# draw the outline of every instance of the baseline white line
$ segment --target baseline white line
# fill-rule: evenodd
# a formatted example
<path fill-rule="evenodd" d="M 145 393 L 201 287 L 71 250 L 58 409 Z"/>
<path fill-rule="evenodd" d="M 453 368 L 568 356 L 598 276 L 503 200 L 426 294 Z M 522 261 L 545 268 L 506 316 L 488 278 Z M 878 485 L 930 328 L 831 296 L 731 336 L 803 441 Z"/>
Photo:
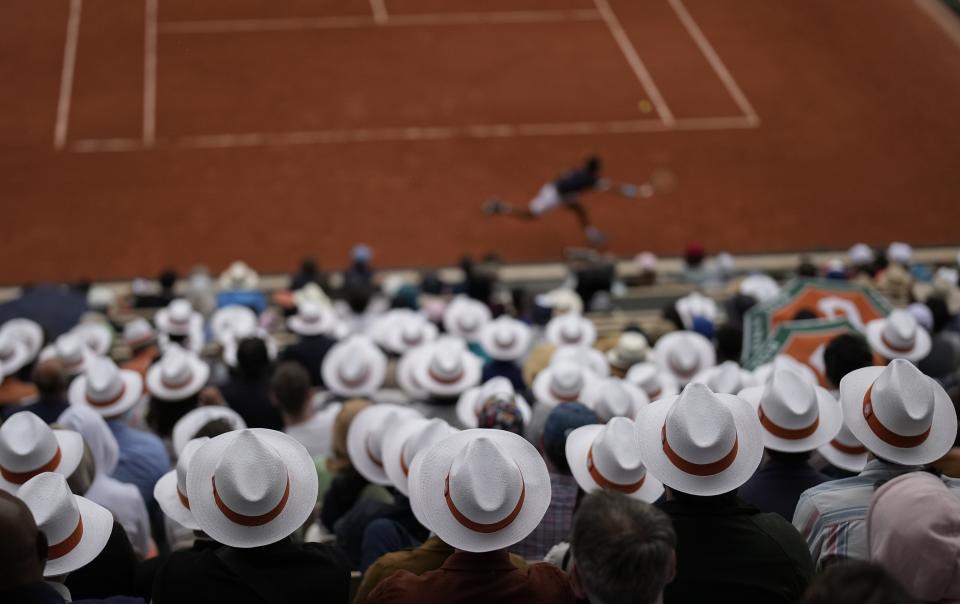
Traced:
<path fill-rule="evenodd" d="M 387 22 L 389 17 L 384 0 L 370 0 L 371 9 L 373 14 L 374 21 L 378 24 L 383 24 Z"/>
<path fill-rule="evenodd" d="M 144 59 L 143 127 L 142 132 L 143 144 L 148 147 L 153 145 L 155 140 L 156 122 L 156 106 L 157 50 L 157 28 L 158 0 L 145 0 L 145 26 Z"/>
<path fill-rule="evenodd" d="M 915 4 L 936 23 L 945 34 L 960 48 L 960 19 L 940 0 L 915 0 Z"/>
<path fill-rule="evenodd" d="M 159 24 L 159 32 L 164 34 L 226 33 L 262 31 L 280 31 L 326 29 L 352 29 L 385 26 L 394 27 L 440 25 L 506 24 L 515 23 L 547 23 L 577 21 L 597 21 L 602 17 L 595 9 L 577 9 L 572 10 L 520 11 L 507 11 L 483 13 L 428 13 L 390 16 L 388 21 L 379 24 L 365 16 L 356 16 L 300 18 L 187 21 L 168 21 Z"/>
<path fill-rule="evenodd" d="M 608 27 L 628 63 L 652 102 L 664 124 L 668 126 L 672 125 L 675 119 L 654 81 L 622 26 L 607 0 L 594 0 L 595 6 Z"/>
<path fill-rule="evenodd" d="M 67 137 L 74 76 L 81 14 L 82 10 L 82 0 L 71 0 L 69 14 L 67 22 L 61 80 L 57 108 L 54 137 L 54 148 L 59 151 L 65 147 Z"/>
<path fill-rule="evenodd" d="M 681 0 L 668 0 L 669 4 L 723 84 L 734 101 L 747 119 L 759 123 L 759 117 L 751 104 L 735 80 Z"/>
<path fill-rule="evenodd" d="M 528 137 L 627 134 L 649 132 L 742 130 L 756 128 L 758 124 L 742 116 L 731 117 L 679 118 L 668 126 L 661 120 L 626 120 L 603 122 L 590 121 L 559 123 L 505 124 L 487 124 L 460 126 L 416 127 L 369 129 L 301 131 L 270 133 L 265 132 L 230 134 L 196 135 L 167 140 L 158 139 L 157 146 L 205 149 L 247 148 L 251 147 L 380 142 L 398 142 L 465 139 L 522 138 Z M 71 151 L 90 153 L 95 152 L 139 151 L 145 148 L 139 139 L 86 139 L 73 142 L 69 147 Z"/>

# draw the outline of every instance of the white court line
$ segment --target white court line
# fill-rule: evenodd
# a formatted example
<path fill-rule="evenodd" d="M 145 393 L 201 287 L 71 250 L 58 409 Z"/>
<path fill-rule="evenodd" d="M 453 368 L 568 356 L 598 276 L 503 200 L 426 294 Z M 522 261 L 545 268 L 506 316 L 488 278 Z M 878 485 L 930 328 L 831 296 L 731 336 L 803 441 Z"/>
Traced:
<path fill-rule="evenodd" d="M 67 25 L 60 88 L 57 109 L 54 138 L 54 148 L 60 150 L 65 147 L 67 136 L 74 75 L 78 42 L 80 21 L 82 9 L 82 0 L 71 0 Z"/>
<path fill-rule="evenodd" d="M 467 139 L 481 139 L 642 133 L 646 132 L 742 130 L 756 128 L 758 124 L 742 116 L 727 117 L 681 118 L 668 125 L 661 120 L 586 121 L 580 122 L 516 124 L 495 124 L 440 127 L 416 127 L 302 131 L 271 133 L 256 133 L 197 135 L 157 141 L 157 146 L 203 149 L 220 149 L 271 146 L 308 145 L 373 142 L 392 142 Z M 98 152 L 138 151 L 144 148 L 142 142 L 136 139 L 85 139 L 73 142 L 70 146 L 72 152 Z"/>
<path fill-rule="evenodd" d="M 547 23 L 577 21 L 598 21 L 601 17 L 595 9 L 578 9 L 574 10 L 506 11 L 481 13 L 428 13 L 390 16 L 388 21 L 379 24 L 365 16 L 265 19 L 178 21 L 161 22 L 158 30 L 163 34 L 226 33 L 261 31 L 279 31 L 329 29 L 352 29 L 385 26 L 394 27 L 417 26 L 528 23 Z"/>
<path fill-rule="evenodd" d="M 152 146 L 155 140 L 156 122 L 156 99 L 157 89 L 156 85 L 157 69 L 157 26 L 158 0 L 145 0 L 145 27 L 144 60 L 143 127 L 142 131 L 143 143 L 147 147 Z"/>
<path fill-rule="evenodd" d="M 960 19 L 940 0 L 915 0 L 915 4 L 936 23 L 949 38 L 960 48 Z"/>
<path fill-rule="evenodd" d="M 387 22 L 389 17 L 385 3 L 385 0 L 370 0 L 371 9 L 373 14 L 374 21 L 378 24 L 383 24 Z"/>
<path fill-rule="evenodd" d="M 672 125 L 675 119 L 647 69 L 607 0 L 594 0 L 595 6 L 606 23 L 625 58 L 652 102 L 665 125 Z"/>
<path fill-rule="evenodd" d="M 747 98 L 734 79 L 681 0 L 667 0 L 686 29 L 731 96 L 746 118 L 759 124 L 759 117 Z"/>

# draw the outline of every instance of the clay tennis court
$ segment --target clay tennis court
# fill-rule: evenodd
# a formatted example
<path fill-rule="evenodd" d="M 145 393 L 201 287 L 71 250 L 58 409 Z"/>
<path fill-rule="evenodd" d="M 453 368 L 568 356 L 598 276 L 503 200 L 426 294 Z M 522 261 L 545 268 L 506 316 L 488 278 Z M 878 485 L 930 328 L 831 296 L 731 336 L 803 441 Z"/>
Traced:
<path fill-rule="evenodd" d="M 507 261 L 547 260 L 583 240 L 572 214 L 559 210 L 532 224 L 482 216 L 481 203 L 492 194 L 523 203 L 546 181 L 592 152 L 601 154 L 612 179 L 640 183 L 655 169 L 669 169 L 678 178 L 675 191 L 644 202 L 596 193 L 585 199 L 597 225 L 611 236 L 610 250 L 623 256 L 644 249 L 673 254 L 694 238 L 713 250 L 752 252 L 844 247 L 856 239 L 879 244 L 897 238 L 916 244 L 956 243 L 960 237 L 958 146 L 960 135 L 960 39 L 954 17 L 930 0 L 477 0 L 35 0 L 0 4 L 0 191 L 5 236 L 0 241 L 0 282 L 129 277 L 202 262 L 219 271 L 231 260 L 245 257 L 260 271 L 289 270 L 304 253 L 314 253 L 324 266 L 341 265 L 352 242 L 370 242 L 381 266 L 451 263 L 462 254 L 497 250 Z"/>

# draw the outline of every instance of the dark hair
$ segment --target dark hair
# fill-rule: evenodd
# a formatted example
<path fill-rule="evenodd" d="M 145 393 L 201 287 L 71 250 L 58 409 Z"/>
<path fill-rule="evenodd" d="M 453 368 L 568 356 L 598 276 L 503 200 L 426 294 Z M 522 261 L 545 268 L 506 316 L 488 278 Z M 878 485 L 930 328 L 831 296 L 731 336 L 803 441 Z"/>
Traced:
<path fill-rule="evenodd" d="M 46 397 L 51 397 L 62 396 L 67 387 L 68 381 L 61 362 L 55 359 L 51 359 L 37 364 L 34 368 L 32 374 L 32 380 L 37 388 L 39 394 Z"/>
<path fill-rule="evenodd" d="M 365 282 L 352 281 L 345 286 L 343 290 L 343 296 L 348 305 L 353 313 L 358 314 L 365 312 L 374 293 L 372 286 Z"/>
<path fill-rule="evenodd" d="M 834 565 L 814 577 L 801 603 L 806 604 L 911 604 L 912 599 L 900 584 L 880 565 L 860 560 L 847 560 Z"/>
<path fill-rule="evenodd" d="M 602 166 L 602 162 L 598 155 L 592 155 L 587 158 L 585 163 L 585 167 L 586 171 L 590 173 L 595 175 L 600 172 Z"/>
<path fill-rule="evenodd" d="M 544 424 L 543 433 L 543 445 L 544 453 L 553 466 L 561 473 L 569 475 L 570 471 L 566 456 L 566 444 L 567 438 L 572 431 L 582 426 L 600 423 L 599 419 L 594 411 L 579 402 L 570 402 L 557 405 L 548 415 Z"/>
<path fill-rule="evenodd" d="M 930 310 L 933 318 L 932 333 L 936 334 L 943 330 L 951 320 L 951 315 L 948 306 L 943 298 L 938 296 L 932 296 L 926 300 L 926 305 Z"/>
<path fill-rule="evenodd" d="M 220 435 L 234 430 L 234 426 L 227 420 L 223 418 L 218 418 L 209 421 L 196 431 L 196 432 L 190 439 L 206 437 L 213 438 Z"/>
<path fill-rule="evenodd" d="M 255 337 L 249 337 L 241 340 L 237 348 L 237 370 L 240 375 L 252 379 L 257 379 L 265 374 L 270 365 L 270 360 L 266 344 L 262 339 Z"/>
<path fill-rule="evenodd" d="M 300 415 L 308 403 L 308 396 L 311 387 L 310 374 L 297 362 L 285 362 L 278 365 L 270 381 L 270 390 L 276 404 L 283 412 L 292 415 Z"/>
<path fill-rule="evenodd" d="M 836 337 L 829 342 L 824 351 L 824 363 L 827 378 L 835 387 L 839 387 L 840 382 L 849 372 L 873 365 L 873 355 L 869 346 L 864 338 L 858 335 L 850 334 L 843 334 Z"/>
<path fill-rule="evenodd" d="M 717 330 L 715 334 L 717 353 L 717 364 L 728 361 L 740 362 L 743 342 L 743 329 L 738 325 L 728 324 L 721 325 Z"/>
<path fill-rule="evenodd" d="M 571 546 L 575 567 L 591 602 L 595 604 L 651 604 L 656 602 L 670 578 L 670 563 L 678 541 L 670 518 L 652 505 L 612 491 L 599 491 L 584 497 L 574 518 Z"/>
<path fill-rule="evenodd" d="M 146 418 L 147 424 L 162 437 L 169 437 L 176 422 L 189 412 L 198 406 L 199 393 L 184 399 L 173 401 L 159 399 L 155 397 L 151 397 Z"/>
<path fill-rule="evenodd" d="M 166 268 L 159 274 L 159 282 L 164 291 L 168 291 L 173 289 L 178 278 L 177 272 L 171 268 Z"/>
<path fill-rule="evenodd" d="M 798 277 L 817 277 L 819 272 L 817 266 L 808 258 L 802 258 L 796 270 Z"/>
<path fill-rule="evenodd" d="M 766 449 L 766 453 L 771 460 L 775 460 L 784 463 L 804 463 L 808 461 L 813 451 L 795 452 L 788 452 L 778 451 L 770 449 Z"/>

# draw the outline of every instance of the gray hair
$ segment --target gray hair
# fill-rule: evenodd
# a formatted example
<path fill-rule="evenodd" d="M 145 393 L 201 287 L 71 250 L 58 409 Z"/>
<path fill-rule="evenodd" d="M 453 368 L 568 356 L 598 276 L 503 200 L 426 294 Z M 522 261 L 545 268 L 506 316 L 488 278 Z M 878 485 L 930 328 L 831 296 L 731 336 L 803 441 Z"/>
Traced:
<path fill-rule="evenodd" d="M 669 565 L 678 540 L 671 521 L 667 515 L 651 505 L 616 492 L 599 491 L 584 497 L 574 519 L 571 546 L 576 569 L 592 604 L 653 604 L 661 594 L 669 579 Z"/>

